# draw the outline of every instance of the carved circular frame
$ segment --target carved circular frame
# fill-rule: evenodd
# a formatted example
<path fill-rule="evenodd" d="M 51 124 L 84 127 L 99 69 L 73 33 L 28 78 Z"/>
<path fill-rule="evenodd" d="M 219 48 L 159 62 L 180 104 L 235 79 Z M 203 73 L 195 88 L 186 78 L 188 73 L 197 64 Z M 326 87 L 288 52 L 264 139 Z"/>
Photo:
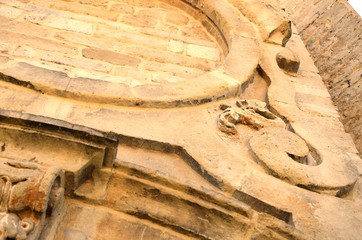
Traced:
<path fill-rule="evenodd" d="M 210 29 L 223 49 L 226 56 L 221 66 L 214 70 L 200 76 L 175 83 L 169 82 L 159 85 L 146 84 L 133 87 L 123 83 L 106 82 L 101 80 L 85 78 L 70 78 L 64 73 L 39 68 L 23 63 L 16 64 L 12 72 L 25 72 L 20 79 L 7 73 L 6 69 L 1 74 L 2 80 L 28 87 L 46 94 L 70 98 L 82 101 L 111 104 L 125 106 L 164 107 L 171 107 L 200 104 L 229 97 L 236 96 L 247 83 L 252 80 L 259 62 L 259 44 L 252 23 L 230 4 L 224 4 L 211 0 L 200 1 L 184 0 L 164 0 L 165 2 L 182 9 L 185 5 L 193 8 L 198 12 L 197 16 L 206 28 Z M 65 84 L 68 80 L 69 84 Z"/>

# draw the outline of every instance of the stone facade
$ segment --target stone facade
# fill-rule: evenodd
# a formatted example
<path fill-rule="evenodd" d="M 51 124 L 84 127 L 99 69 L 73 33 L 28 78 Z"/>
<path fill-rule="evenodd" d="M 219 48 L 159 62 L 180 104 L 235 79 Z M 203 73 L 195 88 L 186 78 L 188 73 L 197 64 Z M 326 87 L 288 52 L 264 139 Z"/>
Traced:
<path fill-rule="evenodd" d="M 248 0 L 48 0 L 0 0 L 0 30 L 3 36 L 0 40 L 0 239 L 128 239 L 217 239 L 357 239 L 361 237 L 362 211 L 362 163 L 351 137 L 346 133 L 320 75 L 302 41 L 278 1 Z"/>
<path fill-rule="evenodd" d="M 362 149 L 362 79 L 362 19 L 351 7 L 347 1 L 325 0 L 321 1 L 282 1 L 286 10 L 290 15 L 307 47 L 310 52 L 321 75 L 330 92 L 332 99 L 338 108 L 341 116 L 341 119 L 346 129 L 353 137 L 361 157 Z"/>

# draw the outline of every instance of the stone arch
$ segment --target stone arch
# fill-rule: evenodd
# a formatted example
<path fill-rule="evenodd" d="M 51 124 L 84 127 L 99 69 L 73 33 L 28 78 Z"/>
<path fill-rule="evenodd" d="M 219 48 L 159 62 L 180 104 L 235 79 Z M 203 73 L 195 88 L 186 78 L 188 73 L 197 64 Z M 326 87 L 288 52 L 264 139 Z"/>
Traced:
<path fill-rule="evenodd" d="M 214 1 L 178 1 L 170 0 L 165 2 L 177 8 L 187 11 L 202 24 L 215 37 L 220 48 L 226 56 L 223 62 L 214 69 L 207 70 L 199 76 L 182 79 L 181 81 L 166 81 L 161 84 L 145 83 L 134 83 L 132 79 L 127 82 L 107 81 L 93 77 L 79 77 L 59 71 L 55 71 L 25 63 L 15 61 L 8 64 L 6 68 L 1 70 L 3 80 L 31 88 L 44 93 L 86 101 L 131 106 L 169 107 L 198 104 L 237 95 L 244 84 L 251 80 L 254 75 L 259 58 L 258 42 L 254 28 L 250 21 L 229 4 L 222 5 Z M 95 26 L 79 23 L 83 20 L 92 22 L 92 17 L 84 16 L 78 19 L 67 19 L 67 4 L 61 7 L 65 12 L 59 12 L 47 9 L 48 4 L 41 1 L 34 1 L 32 6 L 14 2 L 15 7 L 24 11 L 31 8 L 42 17 L 25 15 L 24 19 L 58 29 L 73 31 L 79 31 L 86 34 L 91 34 Z M 65 68 L 74 65 L 74 60 L 65 53 Z M 208 48 L 203 46 L 196 46 L 198 54 L 208 54 Z M 60 62 L 51 54 L 40 57 L 56 63 Z M 98 57 L 101 51 L 85 52 L 92 58 Z M 28 48 L 18 50 L 19 54 L 32 54 Z M 103 70 L 103 65 L 95 65 L 94 68 Z M 150 58 L 157 58 L 157 52 Z M 132 62 L 132 58 L 124 60 Z M 100 12 L 96 15 L 106 15 Z M 33 76 L 42 76 L 41 78 Z"/>

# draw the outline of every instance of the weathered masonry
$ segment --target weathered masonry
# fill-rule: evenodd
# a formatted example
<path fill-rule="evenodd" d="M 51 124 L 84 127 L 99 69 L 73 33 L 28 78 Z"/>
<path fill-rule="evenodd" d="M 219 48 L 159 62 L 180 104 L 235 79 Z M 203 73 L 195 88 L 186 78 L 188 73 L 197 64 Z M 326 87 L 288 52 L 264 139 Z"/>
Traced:
<path fill-rule="evenodd" d="M 342 123 L 344 124 L 346 129 L 353 137 L 361 157 L 362 149 L 362 88 L 362 19 L 351 7 L 347 1 L 333 1 L 326 0 L 322 1 L 284 1 L 285 9 L 289 13 L 309 51 L 310 51 L 322 77 L 330 92 L 332 99 L 338 108 L 340 113 Z"/>
<path fill-rule="evenodd" d="M 0 0 L 0 239 L 53 240 L 132 239 L 212 239 L 219 240 L 254 239 L 359 239 L 362 233 L 362 163 L 351 137 L 346 133 L 321 77 L 300 36 L 278 1 L 250 0 Z"/>

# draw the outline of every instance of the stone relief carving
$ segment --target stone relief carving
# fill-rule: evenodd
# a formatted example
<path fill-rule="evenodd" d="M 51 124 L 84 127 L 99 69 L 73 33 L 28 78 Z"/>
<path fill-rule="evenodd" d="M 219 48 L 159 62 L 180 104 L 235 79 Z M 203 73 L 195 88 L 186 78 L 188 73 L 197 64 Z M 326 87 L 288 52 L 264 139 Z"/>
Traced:
<path fill-rule="evenodd" d="M 318 152 L 311 152 L 305 141 L 300 137 L 294 133 L 282 128 L 269 127 L 263 129 L 255 134 L 250 140 L 250 146 L 257 159 L 272 175 L 297 186 L 322 193 L 339 196 L 344 194 L 349 191 L 352 185 L 347 182 L 350 180 L 347 174 L 353 167 L 342 163 L 338 166 L 334 165 L 329 162 L 320 156 Z M 334 176 L 332 179 L 330 176 Z"/>
<path fill-rule="evenodd" d="M 15 239 L 19 240 L 28 239 L 37 239 L 43 227 L 47 224 L 53 213 L 62 203 L 64 197 L 63 180 L 63 173 L 60 169 L 53 167 L 46 169 L 35 164 L 21 161 L 0 158 L 0 239 Z"/>
<path fill-rule="evenodd" d="M 259 130 L 267 126 L 274 126 L 285 127 L 285 122 L 277 116 L 268 110 L 266 106 L 266 103 L 259 100 L 243 100 L 245 99 L 236 101 L 236 107 L 232 107 L 227 105 L 221 105 L 220 109 L 224 111 L 220 114 L 218 122 L 218 127 L 222 132 L 233 135 L 237 134 L 236 124 L 240 123 L 246 125 L 250 125 L 253 129 Z"/>
<path fill-rule="evenodd" d="M 25 240 L 28 234 L 33 230 L 34 226 L 34 222 L 31 218 L 27 218 L 21 219 L 15 214 L 8 212 L 8 203 L 13 185 L 9 177 L 7 176 L 2 176 L 0 179 L 0 239 L 5 240 L 9 238 L 20 240 Z"/>
<path fill-rule="evenodd" d="M 44 95 L 56 95 L 85 102 L 106 103 L 112 105 L 112 111 L 107 106 L 99 105 L 96 109 L 82 104 L 66 102 L 69 111 L 60 111 L 55 114 L 34 108 L 38 115 L 62 119 L 106 132 L 114 131 L 117 139 L 122 137 L 122 143 L 115 142 L 114 151 L 106 151 L 110 146 L 93 142 L 94 148 L 105 149 L 93 155 L 88 154 L 85 161 L 64 161 L 65 165 L 78 165 L 74 172 L 68 170 L 66 181 L 71 186 L 63 216 L 59 217 L 62 226 L 42 239 L 83 239 L 115 238 L 121 232 L 130 235 L 121 239 L 132 239 L 137 237 L 141 225 L 143 230 L 140 239 L 150 233 L 151 225 L 158 225 L 195 238 L 220 239 L 302 239 L 304 234 L 294 233 L 295 228 L 308 232 L 307 238 L 315 237 L 313 231 L 323 225 L 313 218 L 314 210 L 320 211 L 325 200 L 339 202 L 337 198 L 314 193 L 325 193 L 334 196 L 341 196 L 350 190 L 356 182 L 358 175 L 353 166 L 342 153 L 333 153 L 333 144 L 318 145 L 319 137 L 325 135 L 313 123 L 318 121 L 299 111 L 295 103 L 295 91 L 288 76 L 298 76 L 300 61 L 295 53 L 284 47 L 292 35 L 291 23 L 283 14 L 281 9 L 264 1 L 229 0 L 236 8 L 214 1 L 196 1 L 186 0 L 170 2 L 186 3 L 200 10 L 212 20 L 211 31 L 215 28 L 227 56 L 221 67 L 196 79 L 187 77 L 184 82 L 170 82 L 158 85 L 127 84 L 70 77 L 60 72 L 33 66 L 27 63 L 18 64 L 2 71 L 4 81 L 29 86 L 44 94 L 31 100 L 43 106 Z M 44 227 L 51 221 L 53 213 L 61 206 L 64 196 L 63 170 L 42 166 L 25 161 L 19 161 L 0 157 L 0 240 L 9 238 L 22 239 L 37 239 L 41 232 L 52 231 Z M 162 108 L 199 105 L 222 99 L 238 97 L 251 83 L 253 76 L 262 73 L 269 86 L 265 102 L 251 99 L 236 101 L 235 106 L 223 104 L 217 123 L 219 130 L 229 135 L 243 135 L 236 125 L 241 124 L 251 127 L 246 137 L 237 141 L 244 146 L 230 146 L 234 139 L 221 138 L 207 127 L 214 128 L 217 111 L 213 102 L 208 113 L 212 120 L 203 118 L 199 122 L 200 108 L 180 109 L 168 111 Z M 130 230 L 131 223 L 119 220 L 125 212 L 128 220 L 132 217 L 145 219 L 152 224 L 137 225 L 134 232 Z M 64 149 L 64 155 L 68 159 L 70 149 L 79 150 L 73 142 Z M 155 109 L 123 109 L 119 106 L 155 107 Z M 189 182 L 179 183 L 179 179 L 194 180 L 201 183 L 200 187 Z M 115 231 L 111 234 L 100 231 L 105 225 Z M 55 83 L 69 83 L 65 91 Z M 58 139 L 64 130 L 59 128 L 54 138 Z M 44 102 L 58 103 L 58 99 L 48 98 Z M 123 162 L 115 152 L 121 147 Z M 331 216 L 323 212 L 319 212 L 318 218 Z M 279 223 L 283 229 L 266 225 Z M 0 152 L 4 151 L 5 145 L 0 140 Z M 178 126 L 183 123 L 189 124 L 180 131 Z M 174 155 L 180 156 L 180 163 L 176 164 Z M 30 111 L 27 107 L 15 107 L 26 112 Z M 13 95 L 23 96 L 20 90 L 16 90 Z M 279 211 L 289 217 L 280 219 Z M 243 19 L 236 9 L 243 13 L 247 19 Z M 261 212 L 267 215 L 267 219 L 263 221 Z M 150 157 L 151 153 L 156 155 L 154 162 Z M 44 76 L 48 76 L 52 81 L 46 82 Z M 79 138 L 89 139 L 87 133 Z M 60 148 L 59 141 L 55 141 L 56 148 Z M 261 39 L 253 30 L 259 30 Z M 266 169 L 267 174 L 254 160 Z M 170 121 L 171 112 L 175 121 Z M 274 191 L 279 197 L 273 198 Z M 69 141 L 69 133 L 64 141 Z M 117 157 L 117 165 L 112 162 Z M 188 123 L 193 116 L 195 121 Z M 185 51 L 194 49 L 189 46 Z M 55 161 L 48 165 L 60 163 Z"/>
<path fill-rule="evenodd" d="M 315 120 L 300 110 L 296 104 L 295 98 L 296 90 L 287 75 L 297 76 L 300 65 L 300 61 L 297 55 L 290 50 L 284 47 L 278 47 L 267 44 L 263 44 L 264 52 L 260 66 L 265 76 L 270 82 L 267 94 L 268 102 L 273 109 L 288 122 L 288 129 L 293 129 L 293 132 L 286 130 L 285 127 L 274 127 L 260 128 L 256 123 L 255 125 L 258 130 L 250 140 L 250 146 L 255 155 L 256 160 L 264 166 L 270 174 L 294 185 L 310 190 L 335 196 L 340 196 L 347 193 L 353 186 L 357 180 L 357 172 L 355 166 L 345 157 L 339 156 L 323 146 L 315 142 L 316 136 L 322 135 L 320 127 L 312 124 Z M 238 120 L 238 115 L 230 111 L 226 111 L 225 116 L 221 117 L 219 122 L 225 122 L 229 129 L 234 129 L 232 124 Z M 327 138 L 324 145 L 333 144 L 328 140 Z M 330 173 L 324 176 L 320 172 Z M 331 174 L 335 177 L 330 178 Z"/>
<path fill-rule="evenodd" d="M 278 46 L 272 51 L 272 46 L 264 44 L 269 50 L 264 52 L 260 68 L 271 83 L 268 89 L 267 96 L 270 106 L 279 114 L 277 116 L 266 108 L 266 103 L 258 100 L 241 100 L 236 102 L 236 108 L 223 104 L 219 107 L 223 111 L 220 115 L 217 123 L 219 130 L 230 135 L 238 135 L 237 124 L 249 125 L 256 130 L 249 142 L 251 150 L 253 151 L 255 160 L 263 166 L 272 175 L 293 185 L 317 192 L 335 196 L 341 196 L 349 192 L 357 180 L 357 171 L 351 162 L 336 155 L 328 150 L 323 150 L 321 146 L 310 144 L 310 135 L 299 135 L 304 132 L 299 128 L 294 132 L 295 122 L 304 122 L 304 129 L 311 129 L 308 117 L 297 108 L 295 101 L 295 89 L 289 80 L 288 75 L 296 77 L 300 66 L 300 60 L 294 52 L 284 47 Z M 282 116 L 288 123 L 288 131 L 287 124 L 278 116 Z M 320 172 L 329 173 L 321 176 Z M 321 129 L 315 129 L 315 133 Z M 335 176 L 330 179 L 330 175 Z"/>

